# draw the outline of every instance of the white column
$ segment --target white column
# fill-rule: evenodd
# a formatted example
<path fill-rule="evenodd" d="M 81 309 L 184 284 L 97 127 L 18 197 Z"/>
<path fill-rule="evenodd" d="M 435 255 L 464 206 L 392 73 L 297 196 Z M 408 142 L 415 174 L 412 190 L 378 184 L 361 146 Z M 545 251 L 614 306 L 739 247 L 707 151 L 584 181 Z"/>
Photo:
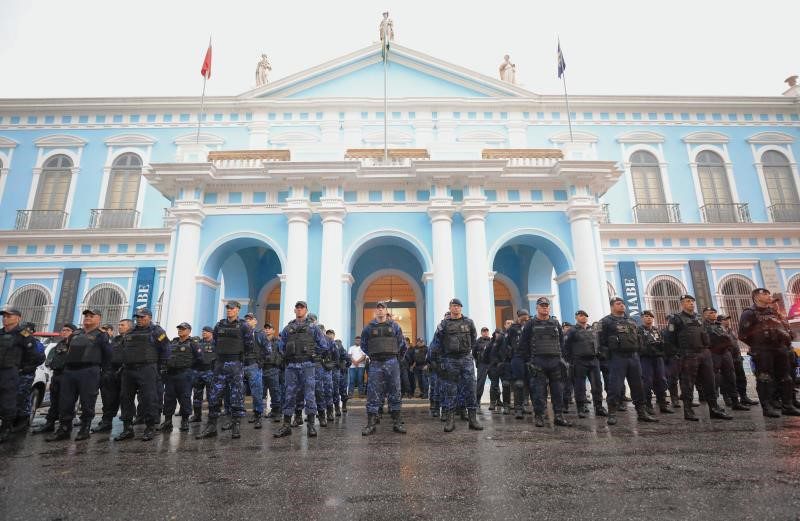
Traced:
<path fill-rule="evenodd" d="M 337 198 L 328 198 L 322 201 L 323 206 L 319 210 L 322 220 L 322 253 L 320 279 L 319 321 L 340 334 L 343 328 L 342 311 L 342 273 L 343 225 L 346 213 L 343 201 Z"/>
<path fill-rule="evenodd" d="M 335 329 L 337 338 L 341 339 L 345 346 L 352 345 L 353 338 L 351 336 L 351 330 L 354 318 L 352 314 L 351 306 L 352 300 L 352 287 L 355 281 L 351 273 L 342 273 L 341 280 L 341 295 L 342 299 L 340 303 L 342 307 L 342 323 L 339 329 Z M 355 313 L 362 313 L 362 311 L 356 308 Z M 357 330 L 353 336 L 361 334 Z"/>
<path fill-rule="evenodd" d="M 268 148 L 269 134 L 269 124 L 265 121 L 254 121 L 248 125 L 249 135 L 249 147 L 251 150 L 256 149 L 264 149 Z"/>
<path fill-rule="evenodd" d="M 467 277 L 467 296 L 469 317 L 473 320 L 478 328 L 485 326 L 493 330 L 493 311 L 490 300 L 489 272 L 486 248 L 486 240 L 485 219 L 488 209 L 484 204 L 477 203 L 462 207 L 461 213 L 465 221 L 466 235 L 466 250 L 468 254 L 466 259 Z"/>
<path fill-rule="evenodd" d="M 166 307 L 166 312 L 162 321 L 162 326 L 168 331 L 176 324 L 184 321 L 195 322 L 196 288 L 196 277 L 198 269 L 200 234 L 205 214 L 198 204 L 171 208 L 171 214 L 177 221 L 175 234 L 175 247 L 171 248 L 174 253 L 171 258 L 171 268 L 169 272 L 169 291 L 165 293 L 166 303 L 161 304 Z"/>
<path fill-rule="evenodd" d="M 452 216 L 454 212 L 454 208 L 448 197 L 438 201 L 432 201 L 432 205 L 428 210 L 432 228 L 432 240 L 434 277 L 433 281 L 434 289 L 434 296 L 433 300 L 434 308 L 433 317 L 441 317 L 448 309 L 450 299 L 455 298 L 452 241 Z"/>
<path fill-rule="evenodd" d="M 587 311 L 590 317 L 600 317 L 605 315 L 607 307 L 603 305 L 604 299 L 600 293 L 597 281 L 601 279 L 603 271 L 602 260 L 597 258 L 597 251 L 595 247 L 593 228 L 593 223 L 599 207 L 590 197 L 578 196 L 570 199 L 567 212 L 570 223 L 577 284 L 578 288 L 578 301 L 576 305 Z"/>
<path fill-rule="evenodd" d="M 288 261 L 284 271 L 286 278 L 285 291 L 282 296 L 285 317 L 292 316 L 290 312 L 294 307 L 295 302 L 299 300 L 308 301 L 307 289 L 308 255 L 308 229 L 311 216 L 310 207 L 307 198 L 292 198 L 287 200 L 287 206 L 283 209 L 288 221 L 288 242 L 287 255 Z"/>

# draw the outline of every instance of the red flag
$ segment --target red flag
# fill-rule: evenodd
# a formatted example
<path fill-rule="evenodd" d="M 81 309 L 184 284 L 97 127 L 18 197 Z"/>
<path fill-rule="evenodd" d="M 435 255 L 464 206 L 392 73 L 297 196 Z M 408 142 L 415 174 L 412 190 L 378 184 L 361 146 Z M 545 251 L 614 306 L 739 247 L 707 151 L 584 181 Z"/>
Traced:
<path fill-rule="evenodd" d="M 201 71 L 201 75 L 207 79 L 210 78 L 211 74 L 212 50 L 211 44 L 209 44 L 202 66 Z"/>

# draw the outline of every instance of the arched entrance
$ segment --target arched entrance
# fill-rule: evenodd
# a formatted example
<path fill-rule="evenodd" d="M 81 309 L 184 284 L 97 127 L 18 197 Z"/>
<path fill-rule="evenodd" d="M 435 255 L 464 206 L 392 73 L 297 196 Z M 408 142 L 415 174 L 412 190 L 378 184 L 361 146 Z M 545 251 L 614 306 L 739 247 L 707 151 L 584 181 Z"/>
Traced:
<path fill-rule="evenodd" d="M 506 320 L 515 320 L 515 306 L 509 286 L 505 283 L 496 275 L 493 282 L 494 300 L 495 322 L 496 327 L 502 327 Z"/>
<path fill-rule="evenodd" d="M 270 323 L 279 332 L 283 325 L 281 322 L 281 305 L 282 291 L 280 278 L 276 277 L 265 284 L 259 294 L 256 305 L 257 309 L 255 313 L 259 324 Z"/>
<path fill-rule="evenodd" d="M 405 278 L 399 274 L 380 275 L 368 284 L 361 299 L 362 324 L 366 324 L 374 318 L 375 307 L 378 301 L 386 301 L 388 310 L 393 320 L 400 325 L 405 335 L 413 339 L 417 337 L 417 292 Z"/>

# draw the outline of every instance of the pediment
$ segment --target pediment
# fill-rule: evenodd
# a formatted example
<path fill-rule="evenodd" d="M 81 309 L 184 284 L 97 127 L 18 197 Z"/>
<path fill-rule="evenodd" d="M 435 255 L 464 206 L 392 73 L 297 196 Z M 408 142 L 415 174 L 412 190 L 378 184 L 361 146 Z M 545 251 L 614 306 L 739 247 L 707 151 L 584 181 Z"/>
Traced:
<path fill-rule="evenodd" d="M 48 135 L 34 141 L 34 144 L 38 147 L 82 147 L 86 145 L 87 141 L 79 137 L 68 135 Z"/>
<path fill-rule="evenodd" d="M 588 132 L 578 131 L 573 131 L 571 135 L 569 131 L 564 132 L 560 132 L 550 137 L 550 142 L 557 144 L 561 144 L 574 142 L 581 143 L 596 143 L 600 140 L 596 135 Z"/>
<path fill-rule="evenodd" d="M 785 144 L 794 142 L 794 138 L 789 134 L 778 132 L 763 132 L 751 136 L 747 141 L 752 144 Z"/>
<path fill-rule="evenodd" d="M 393 43 L 387 63 L 389 98 L 537 98 L 535 94 L 519 87 Z M 384 66 L 382 59 L 380 42 L 370 46 L 242 94 L 240 98 L 248 99 L 261 98 L 279 99 L 330 98 L 383 98 Z"/>
<path fill-rule="evenodd" d="M 123 147 L 124 146 L 148 146 L 152 145 L 156 142 L 156 138 L 141 134 L 125 134 L 111 137 L 105 140 L 105 144 L 109 146 Z"/>
<path fill-rule="evenodd" d="M 9 138 L 4 137 L 0 135 L 0 148 L 15 148 L 18 144 L 17 142 Z"/>
<path fill-rule="evenodd" d="M 729 142 L 729 138 L 724 134 L 713 132 L 694 132 L 685 136 L 682 140 L 686 143 L 697 144 L 721 144 Z"/>
<path fill-rule="evenodd" d="M 632 131 L 621 135 L 616 139 L 620 143 L 662 143 L 666 140 L 663 135 L 655 132 L 643 131 Z"/>
<path fill-rule="evenodd" d="M 222 145 L 226 141 L 221 137 L 214 134 L 201 132 L 199 135 L 195 132 L 192 133 L 183 135 L 178 137 L 174 140 L 174 144 L 179 145 L 192 145 L 196 144 L 205 145 Z"/>

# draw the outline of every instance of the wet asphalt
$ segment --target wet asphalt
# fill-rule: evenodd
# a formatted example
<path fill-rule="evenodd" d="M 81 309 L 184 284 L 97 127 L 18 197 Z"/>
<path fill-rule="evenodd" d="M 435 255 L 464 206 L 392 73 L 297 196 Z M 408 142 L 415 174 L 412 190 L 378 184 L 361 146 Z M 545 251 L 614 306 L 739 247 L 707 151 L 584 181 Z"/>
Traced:
<path fill-rule="evenodd" d="M 725 519 L 800 520 L 800 418 L 765 419 L 757 406 L 749 412 L 736 412 L 734 421 L 709 420 L 707 410 L 699 409 L 700 423 L 684 422 L 681 414 L 659 415 L 659 424 L 638 424 L 632 407 L 619 415 L 620 423 L 610 429 L 602 418 L 577 419 L 573 409 L 568 416 L 576 426 L 535 428 L 530 415 L 521 420 L 488 411 L 485 404 L 479 416 L 486 430 L 468 431 L 466 422 L 456 421 L 456 431 L 445 435 L 441 421 L 430 418 L 427 407 L 409 404 L 404 414 L 408 435 L 392 433 L 390 418 L 385 417 L 374 436 L 361 437 L 366 418 L 363 402 L 351 401 L 350 412 L 319 430 L 319 437 L 307 438 L 304 427 L 293 429 L 292 436 L 275 440 L 271 434 L 278 424 L 267 420 L 262 431 L 243 421 L 241 440 L 232 440 L 228 431 L 211 440 L 194 440 L 201 424 L 192 424 L 191 433 L 158 434 L 153 441 L 112 442 L 107 434 L 93 434 L 89 441 L 45 443 L 42 435 L 20 436 L 0 446 L 0 520 L 213 519 L 445 520 L 450 519 L 557 520 Z M 117 419 L 112 436 L 122 429 Z"/>

